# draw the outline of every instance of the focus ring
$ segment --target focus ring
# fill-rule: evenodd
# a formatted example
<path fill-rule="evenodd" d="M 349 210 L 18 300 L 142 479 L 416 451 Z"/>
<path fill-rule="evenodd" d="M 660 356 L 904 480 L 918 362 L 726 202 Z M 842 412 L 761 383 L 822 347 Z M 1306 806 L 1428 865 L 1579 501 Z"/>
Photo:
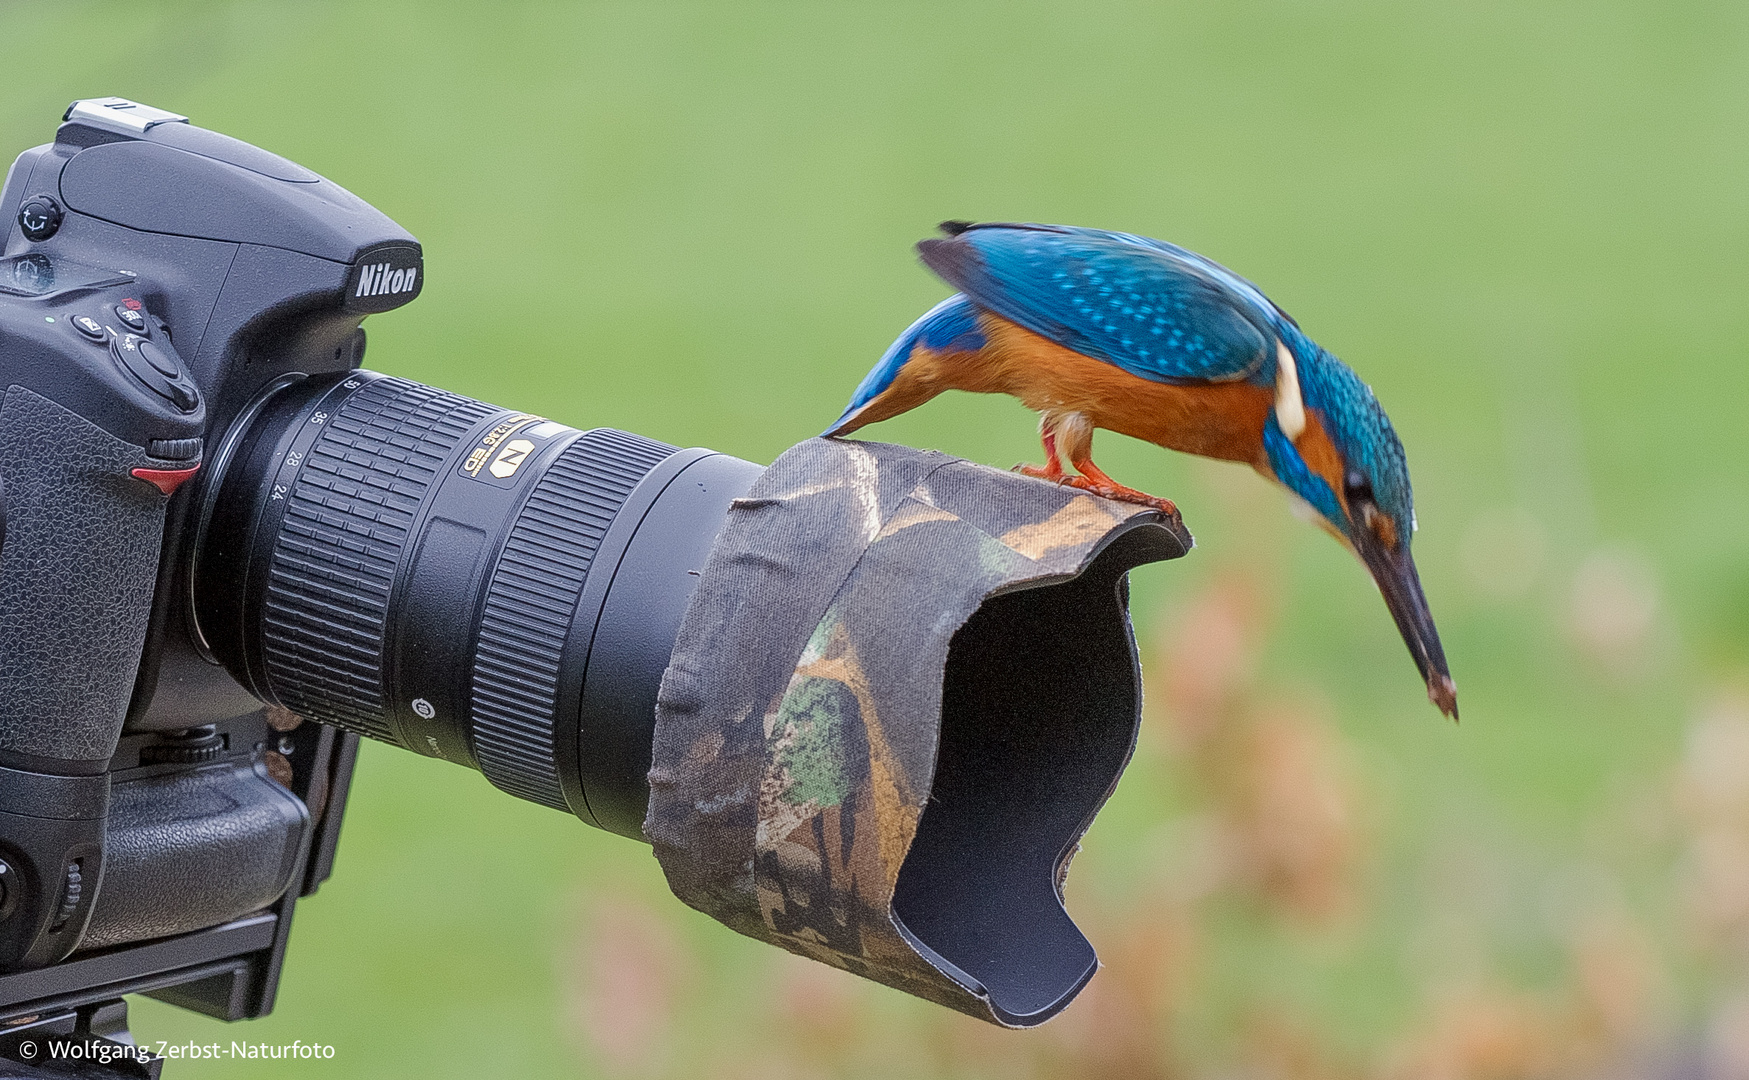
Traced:
<path fill-rule="evenodd" d="M 535 487 L 514 522 L 493 573 L 480 626 L 474 662 L 471 708 L 474 752 L 482 773 L 502 791 L 561 810 L 568 809 L 561 790 L 556 754 L 561 670 L 564 649 L 587 574 L 609 525 L 640 481 L 677 448 L 625 432 L 599 428 L 580 437 L 555 459 Z"/>
<path fill-rule="evenodd" d="M 327 417 L 291 487 L 270 563 L 262 622 L 263 658 L 274 697 L 284 707 L 382 740 L 397 741 L 384 715 L 384 638 L 391 586 L 418 507 L 449 453 L 474 423 L 496 411 L 492 406 L 410 381 L 382 377 L 362 384 Z"/>

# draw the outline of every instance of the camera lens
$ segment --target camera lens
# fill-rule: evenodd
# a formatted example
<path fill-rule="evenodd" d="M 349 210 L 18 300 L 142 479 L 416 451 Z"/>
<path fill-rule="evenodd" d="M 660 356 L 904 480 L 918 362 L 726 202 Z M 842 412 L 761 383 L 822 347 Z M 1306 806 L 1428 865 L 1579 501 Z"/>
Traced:
<path fill-rule="evenodd" d="M 256 399 L 221 440 L 203 490 L 193 569 L 192 610 L 197 643 L 257 697 L 322 722 L 475 768 L 502 790 L 627 835 L 641 836 L 656 691 L 696 577 L 733 499 L 745 493 L 762 467 L 707 450 L 685 450 L 611 428 L 585 432 L 402 379 L 357 370 L 348 374 L 286 379 Z"/>

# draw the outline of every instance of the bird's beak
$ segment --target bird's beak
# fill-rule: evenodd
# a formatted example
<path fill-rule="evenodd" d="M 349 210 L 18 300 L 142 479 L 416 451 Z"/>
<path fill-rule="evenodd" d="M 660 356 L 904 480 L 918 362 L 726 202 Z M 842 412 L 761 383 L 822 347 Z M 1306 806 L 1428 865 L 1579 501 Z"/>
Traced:
<path fill-rule="evenodd" d="M 1427 686 L 1429 699 L 1446 715 L 1456 720 L 1458 716 L 1455 687 L 1408 545 L 1388 547 L 1366 527 L 1356 528 L 1355 550 L 1371 573 Z"/>

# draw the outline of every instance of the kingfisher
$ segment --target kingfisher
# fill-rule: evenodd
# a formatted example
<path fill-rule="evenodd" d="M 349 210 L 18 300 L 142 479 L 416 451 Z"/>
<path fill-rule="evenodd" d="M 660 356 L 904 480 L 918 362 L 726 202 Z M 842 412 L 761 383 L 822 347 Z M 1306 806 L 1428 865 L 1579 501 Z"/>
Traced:
<path fill-rule="evenodd" d="M 1304 334 L 1297 322 L 1247 280 L 1211 260 L 1168 242 L 1126 233 L 1057 225 L 950 221 L 917 246 L 923 263 L 957 291 L 908 327 L 861 382 L 842 416 L 823 435 L 836 438 L 907 411 L 950 389 L 1012 395 L 1039 414 L 1044 464 L 1016 466 L 1022 473 L 1178 516 L 1174 503 L 1119 484 L 1092 462 L 1092 435 L 1099 427 L 1183 452 L 1250 465 L 1312 510 L 1311 517 L 1360 558 L 1380 590 L 1436 707 L 1456 720 L 1456 691 L 1410 550 L 1415 521 L 1406 456 L 1397 434 L 1372 392 L 1351 369 Z"/>

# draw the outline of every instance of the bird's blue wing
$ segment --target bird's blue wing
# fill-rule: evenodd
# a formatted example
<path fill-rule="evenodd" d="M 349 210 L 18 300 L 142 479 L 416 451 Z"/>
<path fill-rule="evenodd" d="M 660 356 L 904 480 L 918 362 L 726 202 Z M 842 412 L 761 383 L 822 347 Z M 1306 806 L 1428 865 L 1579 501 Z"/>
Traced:
<path fill-rule="evenodd" d="M 1122 242 L 1131 243 L 1156 250 L 1200 267 L 1237 295 L 1238 299 L 1256 312 L 1264 313 L 1272 322 L 1278 319 L 1298 329 L 1298 323 L 1293 317 L 1269 300 L 1256 285 L 1222 265 L 1199 254 L 1166 241 L 1134 234 L 1088 230 L 1079 231 L 1103 235 Z"/>
<path fill-rule="evenodd" d="M 1254 376 L 1274 365 L 1272 323 L 1283 316 L 1253 285 L 1214 263 L 1169 244 L 1131 235 L 1060 226 L 978 225 L 947 238 L 922 241 L 918 248 L 926 264 L 978 305 L 1071 349 L 1112 363 L 1140 377 L 1161 382 L 1228 381 Z"/>

